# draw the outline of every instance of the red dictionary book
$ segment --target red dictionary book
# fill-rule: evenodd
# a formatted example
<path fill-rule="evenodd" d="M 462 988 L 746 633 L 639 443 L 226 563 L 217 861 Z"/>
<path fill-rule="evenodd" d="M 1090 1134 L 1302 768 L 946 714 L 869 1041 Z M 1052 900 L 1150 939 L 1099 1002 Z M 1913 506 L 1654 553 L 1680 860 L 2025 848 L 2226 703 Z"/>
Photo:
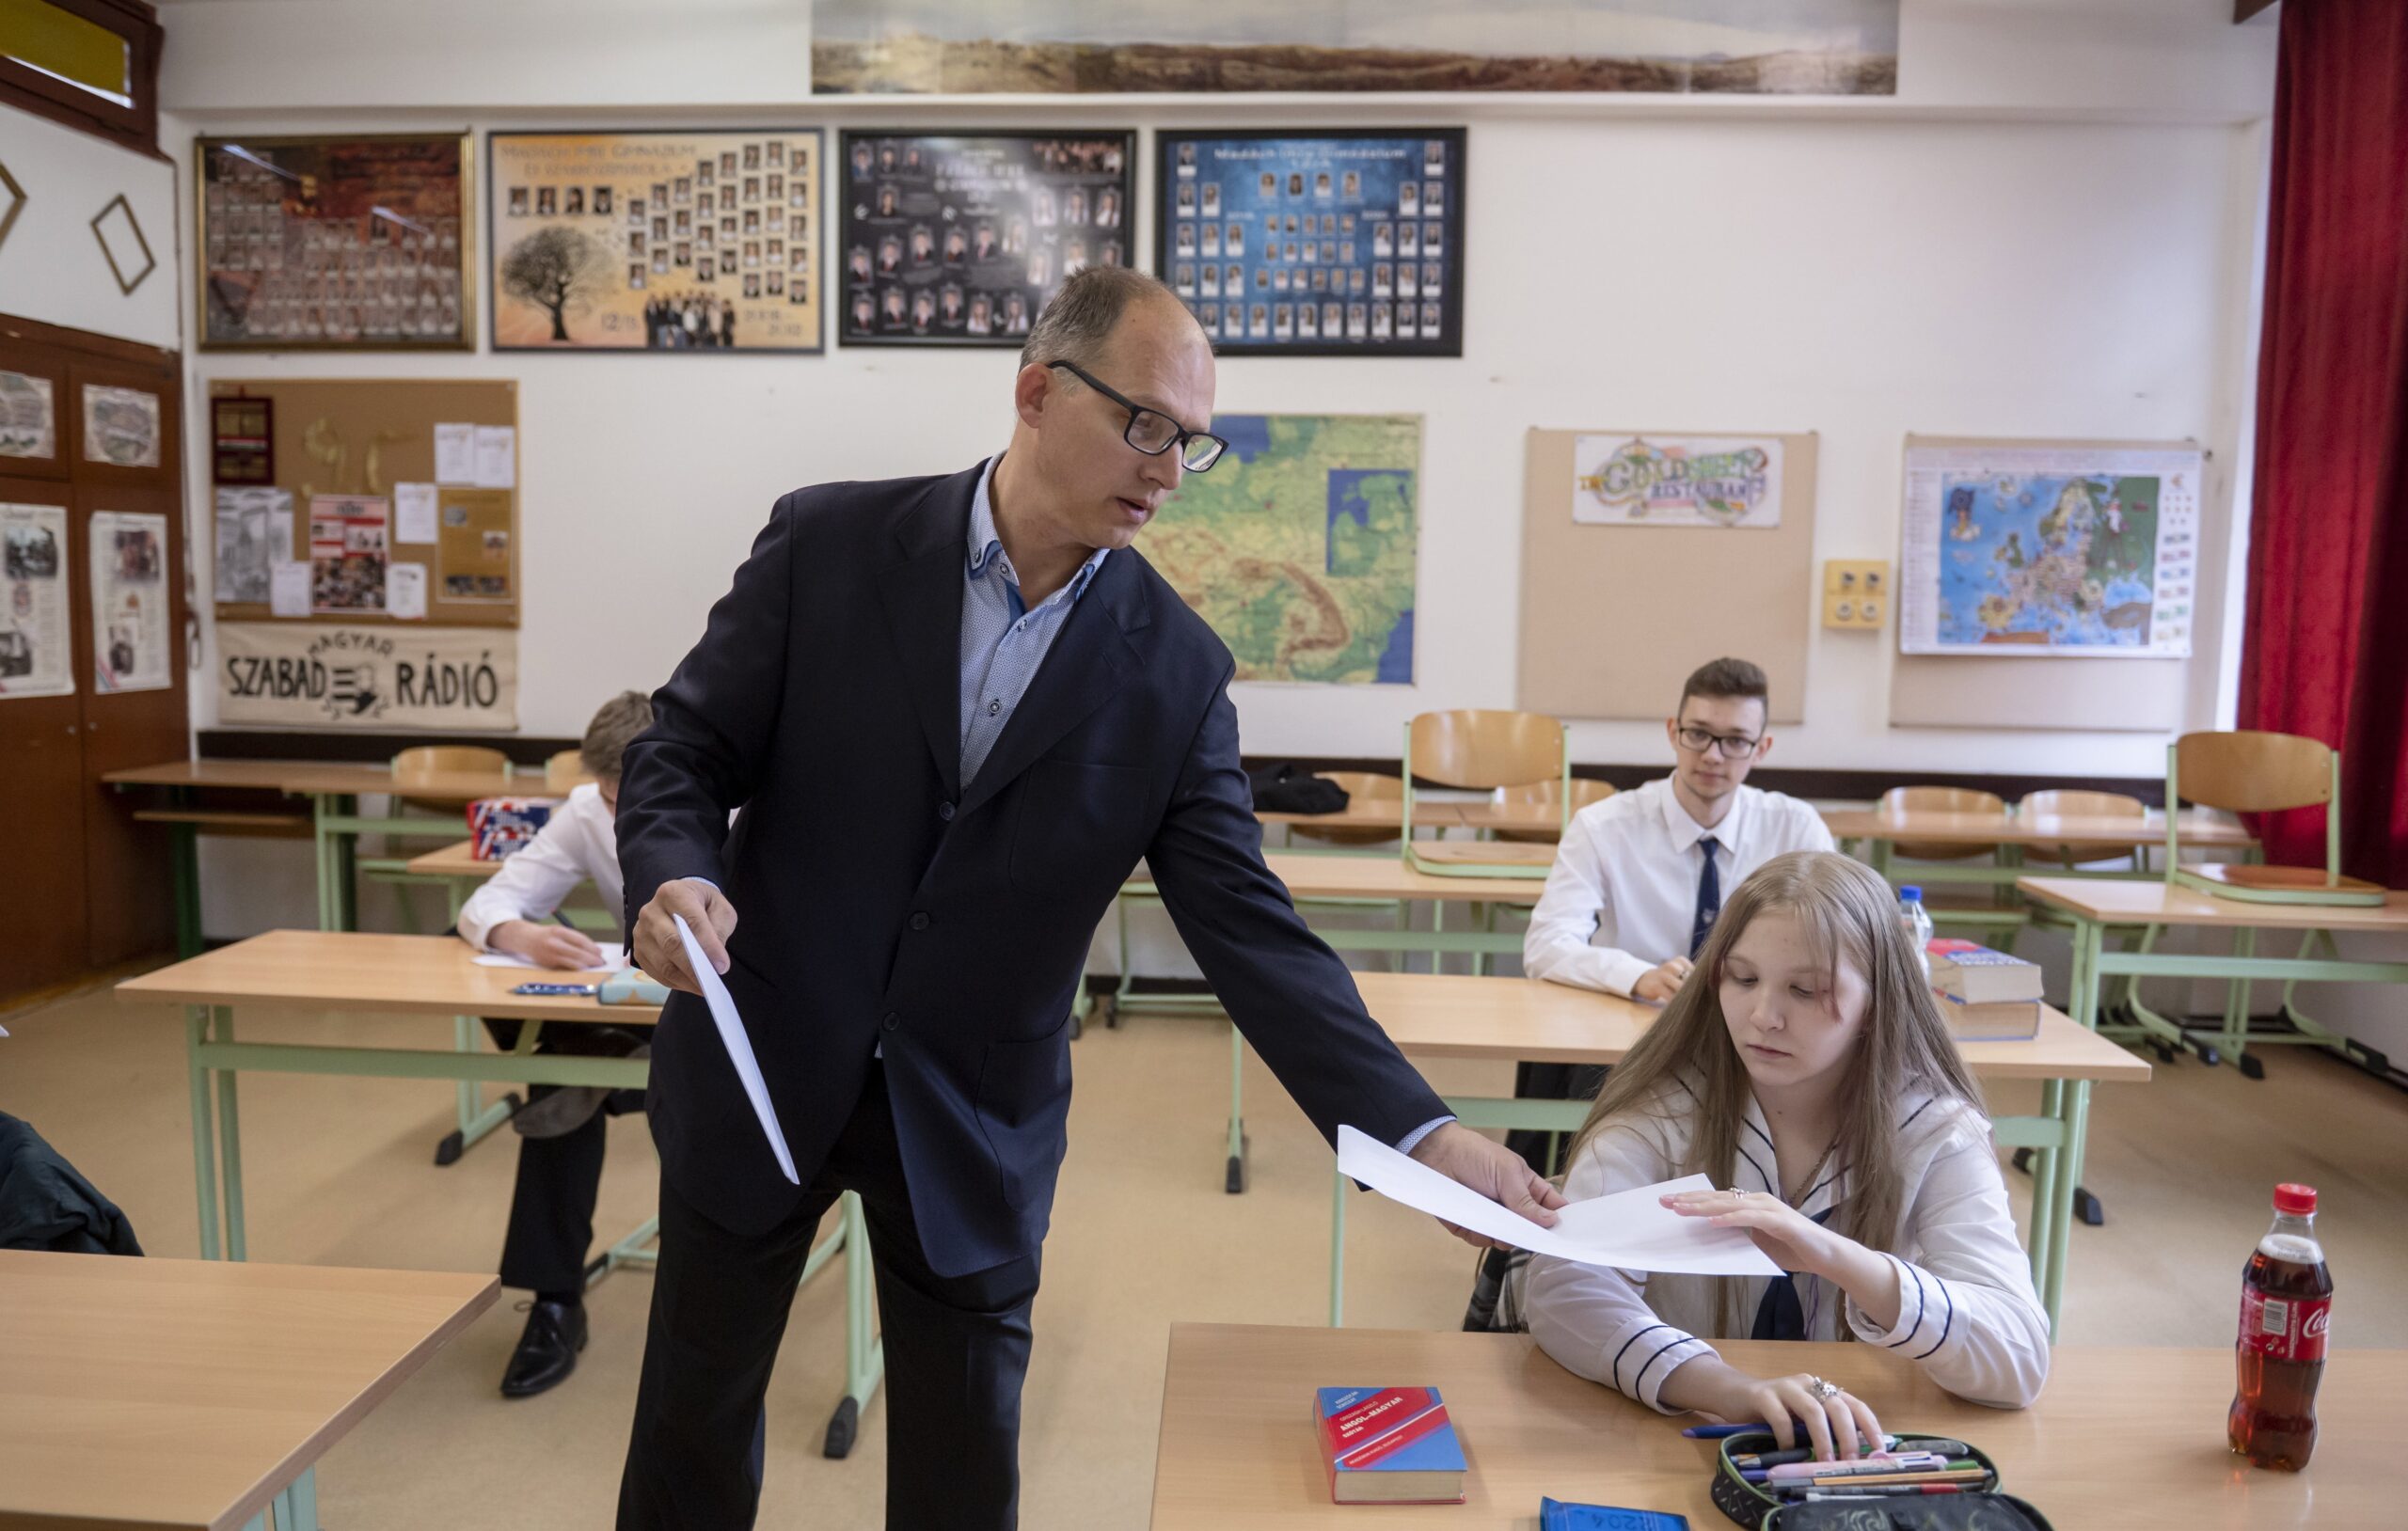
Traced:
<path fill-rule="evenodd" d="M 1463 1503 L 1467 1462 L 1438 1390 L 1425 1387 L 1326 1387 L 1316 1390 L 1314 1414 L 1334 1503 Z"/>

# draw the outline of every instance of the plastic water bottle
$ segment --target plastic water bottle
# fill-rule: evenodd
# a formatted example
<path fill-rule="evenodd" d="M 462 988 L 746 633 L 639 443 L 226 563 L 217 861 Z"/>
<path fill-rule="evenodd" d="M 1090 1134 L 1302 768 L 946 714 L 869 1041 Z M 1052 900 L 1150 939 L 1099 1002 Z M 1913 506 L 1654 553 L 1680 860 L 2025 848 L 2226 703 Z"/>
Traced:
<path fill-rule="evenodd" d="M 1926 982 L 1929 977 L 1928 944 L 1933 938 L 1934 928 L 1931 917 L 1924 904 L 1921 887 L 1911 885 L 1901 888 L 1899 897 L 1899 917 L 1922 967 Z"/>

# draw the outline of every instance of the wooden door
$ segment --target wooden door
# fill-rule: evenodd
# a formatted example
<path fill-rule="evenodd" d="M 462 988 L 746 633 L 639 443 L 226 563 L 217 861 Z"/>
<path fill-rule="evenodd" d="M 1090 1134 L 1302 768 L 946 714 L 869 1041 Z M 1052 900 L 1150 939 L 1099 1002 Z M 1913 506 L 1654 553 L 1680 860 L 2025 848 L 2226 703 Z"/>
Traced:
<path fill-rule="evenodd" d="M 134 820 L 129 800 L 102 781 L 108 770 L 182 758 L 188 754 L 186 550 L 183 540 L 179 449 L 182 437 L 179 371 L 172 358 L 147 364 L 77 357 L 68 366 L 79 410 L 88 389 L 130 390 L 158 400 L 156 463 L 135 466 L 95 461 L 79 440 L 72 468 L 77 547 L 85 572 L 76 592 L 81 600 L 83 787 L 88 963 L 103 968 L 172 946 L 174 932 L 171 844 L 166 827 Z M 164 626 L 165 670 L 127 684 L 110 661 L 109 648 L 138 639 L 151 621 Z M 116 574 L 120 600 L 154 605 L 120 616 L 94 611 L 96 567 Z"/>
<path fill-rule="evenodd" d="M 0 505 L 58 507 L 64 518 L 17 515 L 25 544 L 0 582 L 0 1001 L 173 944 L 170 844 L 163 829 L 135 822 L 131 804 L 99 781 L 109 768 L 185 757 L 188 752 L 186 667 L 189 645 L 181 482 L 181 364 L 175 354 L 0 315 L 0 422 L 20 421 L 42 388 L 49 392 L 46 450 L 30 449 L 22 434 L 0 438 Z M 154 614 L 166 662 L 135 684 L 102 692 L 96 664 L 107 657 L 94 605 L 95 553 L 110 560 L 119 599 L 135 585 L 134 615 Z M 150 449 L 126 451 L 121 434 L 87 435 L 87 389 L 128 389 L 157 402 Z M 22 668 L 36 638 L 48 650 L 66 648 L 73 687 L 71 694 L 5 695 L 8 671 Z M 41 608 L 64 595 L 64 621 L 32 630 L 33 585 L 55 560 Z M 95 517 L 155 517 L 98 523 L 107 546 L 95 549 Z"/>

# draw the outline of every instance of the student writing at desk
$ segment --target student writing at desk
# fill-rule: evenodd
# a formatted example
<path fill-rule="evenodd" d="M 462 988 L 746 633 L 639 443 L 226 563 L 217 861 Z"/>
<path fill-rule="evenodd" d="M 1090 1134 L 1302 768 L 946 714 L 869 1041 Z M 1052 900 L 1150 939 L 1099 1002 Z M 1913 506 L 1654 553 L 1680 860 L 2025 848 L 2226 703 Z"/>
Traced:
<path fill-rule="evenodd" d="M 1978 1087 L 1956 1052 L 1885 884 L 1866 867 L 1835 854 L 1798 853 L 1776 858 L 1737 888 L 1678 994 L 1612 1075 L 1574 1144 L 1563 1189 L 1574 1202 L 1699 1172 L 1728 1189 L 1666 1197 L 1676 1211 L 1744 1229 L 1788 1275 L 1776 1279 L 1627 1273 L 1532 1255 L 1503 1306 L 1563 1366 L 1663 1412 L 1699 1410 L 1734 1423 L 1766 1420 L 1789 1448 L 1795 1415 L 1824 1460 L 1877 1440 L 1882 1426 L 1862 1401 L 1812 1375 L 1756 1378 L 1722 1362 L 1708 1338 L 1858 1340 L 1888 1350 L 1959 1397 L 2002 1408 L 2028 1406 L 2047 1378 L 2049 1331 L 2016 1232 Z"/>
<path fill-rule="evenodd" d="M 573 1371 L 588 1333 L 582 1299 L 587 1254 L 607 1145 L 606 1116 L 643 1108 L 640 1092 L 538 1085 L 511 1122 L 521 1140 L 514 1197 L 499 1271 L 503 1285 L 532 1292 L 529 1319 L 500 1383 L 505 1397 L 526 1397 L 556 1386 Z M 544 968 L 588 972 L 603 966 L 603 955 L 594 940 L 552 916 L 578 883 L 592 879 L 615 921 L 624 900 L 614 820 L 625 747 L 652 724 L 653 709 L 645 694 L 629 690 L 611 699 L 594 716 L 579 744 L 580 763 L 597 781 L 576 787 L 532 840 L 511 856 L 463 907 L 457 933 L 481 950 L 511 953 Z M 569 1022 L 548 1028 L 539 1036 L 536 1052 L 609 1056 L 634 1056 L 646 1040 L 642 1031 Z M 520 1021 L 487 1018 L 485 1023 L 497 1045 L 506 1051 L 515 1046 Z"/>

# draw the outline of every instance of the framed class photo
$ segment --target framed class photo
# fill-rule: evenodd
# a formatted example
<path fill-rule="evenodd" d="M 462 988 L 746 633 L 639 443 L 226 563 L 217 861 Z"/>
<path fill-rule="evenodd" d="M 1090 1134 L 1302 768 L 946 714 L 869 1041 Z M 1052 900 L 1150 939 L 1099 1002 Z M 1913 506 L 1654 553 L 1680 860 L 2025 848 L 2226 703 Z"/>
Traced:
<path fill-rule="evenodd" d="M 819 261 L 822 134 L 809 128 L 645 133 L 494 133 L 488 135 L 493 348 L 498 351 L 578 350 L 814 353 L 823 350 Z"/>
<path fill-rule="evenodd" d="M 836 182 L 843 203 L 835 260 L 843 303 L 839 331 L 846 345 L 1018 347 L 1062 280 L 1087 265 L 1129 265 L 1133 257 L 1133 135 L 1126 133 L 1070 131 L 925 133 L 845 131 Z"/>
<path fill-rule="evenodd" d="M 195 144 L 199 350 L 474 349 L 472 147 L 469 134 L 201 137 Z"/>
<path fill-rule="evenodd" d="M 1386 130 L 1160 132 L 1155 272 L 1191 308 L 1222 355 L 1461 356 L 1465 130 L 1434 128 Z"/>

